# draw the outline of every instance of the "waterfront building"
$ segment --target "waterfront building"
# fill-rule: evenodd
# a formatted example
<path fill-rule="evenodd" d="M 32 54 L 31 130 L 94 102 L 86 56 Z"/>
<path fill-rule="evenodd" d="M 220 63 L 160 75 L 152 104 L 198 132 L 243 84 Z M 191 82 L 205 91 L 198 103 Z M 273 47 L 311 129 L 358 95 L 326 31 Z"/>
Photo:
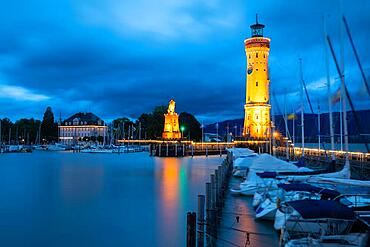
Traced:
<path fill-rule="evenodd" d="M 258 19 L 256 19 L 256 24 L 250 25 L 252 37 L 245 40 L 244 42 L 247 61 L 246 86 L 246 94 L 245 115 L 243 132 L 243 136 L 254 139 L 265 139 L 269 137 L 271 132 L 271 126 L 269 96 L 269 86 L 268 59 L 270 47 L 270 39 L 263 36 L 264 25 L 258 23 Z"/>
<path fill-rule="evenodd" d="M 80 141 L 96 141 L 103 142 L 104 139 L 107 133 L 107 126 L 105 126 L 105 122 L 99 117 L 92 113 L 85 113 L 79 112 L 60 122 L 58 126 L 59 136 L 59 142 L 70 145 L 76 143 Z"/>
<path fill-rule="evenodd" d="M 164 130 L 162 136 L 163 139 L 181 139 L 181 132 L 180 134 L 178 115 L 175 111 L 175 101 L 171 99 L 168 107 L 167 114 L 164 114 L 165 120 L 164 126 Z"/>

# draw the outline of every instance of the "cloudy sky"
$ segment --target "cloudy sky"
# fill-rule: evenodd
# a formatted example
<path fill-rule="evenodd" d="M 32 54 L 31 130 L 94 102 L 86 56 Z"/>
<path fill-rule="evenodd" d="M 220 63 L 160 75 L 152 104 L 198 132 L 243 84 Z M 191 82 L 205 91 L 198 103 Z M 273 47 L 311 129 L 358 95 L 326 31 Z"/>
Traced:
<path fill-rule="evenodd" d="M 207 123 L 232 118 L 242 118 L 245 95 L 245 58 L 243 40 L 250 36 L 249 25 L 255 21 L 255 14 L 259 13 L 261 23 L 266 24 L 265 35 L 271 38 L 270 67 L 271 90 L 276 96 L 276 100 L 272 100 L 273 108 L 277 101 L 281 109 L 286 98 L 288 111 L 294 110 L 299 101 L 298 57 L 303 59 L 303 73 L 315 108 L 319 101 L 323 109 L 327 108 L 323 39 L 323 15 L 327 16 L 327 30 L 333 41 L 335 50 L 339 55 L 339 1 L 333 0 L 291 1 L 211 0 L 125 0 L 15 0 L 2 2 L 0 12 L 0 118 L 9 117 L 14 120 L 20 117 L 30 117 L 41 118 L 46 107 L 50 105 L 57 116 L 61 113 L 63 118 L 78 111 L 91 111 L 106 119 L 124 116 L 135 118 L 143 112 L 149 112 L 157 105 L 165 105 L 171 97 L 177 101 L 177 112 L 188 111 Z M 343 8 L 351 29 L 367 77 L 370 77 L 370 0 L 349 1 L 345 0 Z M 347 84 L 357 109 L 370 109 L 370 102 L 347 38 L 345 36 L 345 72 Z M 332 89 L 338 88 L 339 80 L 330 56 Z"/>

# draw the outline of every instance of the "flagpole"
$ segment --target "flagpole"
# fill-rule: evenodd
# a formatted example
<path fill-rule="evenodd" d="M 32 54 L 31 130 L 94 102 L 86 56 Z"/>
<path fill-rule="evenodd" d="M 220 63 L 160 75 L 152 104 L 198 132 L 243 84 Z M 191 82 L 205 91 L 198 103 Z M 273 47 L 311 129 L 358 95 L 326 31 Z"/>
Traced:
<path fill-rule="evenodd" d="M 202 129 L 201 127 L 202 132 L 202 136 L 201 140 L 202 144 L 202 151 L 203 149 L 204 134 L 204 128 L 203 119 L 202 122 Z"/>
<path fill-rule="evenodd" d="M 287 119 L 286 102 L 286 90 L 285 88 L 284 101 L 284 116 L 285 128 L 286 144 L 286 159 L 289 160 L 288 142 L 288 128 Z"/>
<path fill-rule="evenodd" d="M 217 121 L 216 126 L 217 140 L 217 144 L 219 139 L 218 132 L 218 126 L 219 128 L 218 123 Z"/>
<path fill-rule="evenodd" d="M 294 112 L 293 121 L 292 120 L 293 125 L 293 129 L 292 127 L 293 135 L 293 143 L 295 146 L 295 120 L 296 116 Z"/>

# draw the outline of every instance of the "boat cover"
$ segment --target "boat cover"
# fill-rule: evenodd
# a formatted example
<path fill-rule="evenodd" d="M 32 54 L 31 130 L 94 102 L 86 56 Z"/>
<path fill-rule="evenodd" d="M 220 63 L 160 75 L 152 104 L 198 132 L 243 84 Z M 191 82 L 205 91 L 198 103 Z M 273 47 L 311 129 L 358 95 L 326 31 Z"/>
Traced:
<path fill-rule="evenodd" d="M 356 217 L 352 209 L 336 201 L 328 200 L 300 200 L 296 201 L 290 201 L 286 203 L 292 207 L 301 215 L 303 219 L 319 219 L 326 218 L 337 219 L 352 220 Z"/>
<path fill-rule="evenodd" d="M 317 170 L 313 171 L 306 171 L 288 172 L 261 172 L 257 173 L 258 176 L 262 178 L 275 178 L 279 176 L 302 176 L 313 175 L 322 174 L 326 172 L 325 170 Z"/>
<path fill-rule="evenodd" d="M 262 178 L 276 178 L 277 174 L 276 172 L 259 172 L 257 173 L 256 174 L 256 175 Z"/>
<path fill-rule="evenodd" d="M 306 183 L 292 183 L 288 184 L 278 184 L 278 187 L 286 191 L 304 191 L 321 194 L 323 196 L 327 199 L 334 199 L 334 198 L 339 196 L 340 194 L 339 192 L 334 190 L 317 187 Z"/>
<path fill-rule="evenodd" d="M 268 171 L 271 172 L 292 171 L 298 171 L 299 169 L 298 167 L 293 164 L 279 159 L 271 155 L 264 153 L 265 154 L 260 154 L 257 158 L 253 159 L 252 165 L 250 166 L 250 170 L 254 170 L 256 172 L 264 172 Z"/>

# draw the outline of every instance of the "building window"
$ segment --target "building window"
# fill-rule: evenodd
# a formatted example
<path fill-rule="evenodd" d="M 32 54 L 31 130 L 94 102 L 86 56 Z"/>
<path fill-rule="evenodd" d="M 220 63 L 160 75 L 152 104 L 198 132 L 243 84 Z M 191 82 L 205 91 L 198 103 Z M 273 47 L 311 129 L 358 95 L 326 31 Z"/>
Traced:
<path fill-rule="evenodd" d="M 265 54 L 263 54 L 264 59 L 265 58 Z"/>
<path fill-rule="evenodd" d="M 255 70 L 258 71 L 258 69 Z"/>
<path fill-rule="evenodd" d="M 258 58 L 258 53 L 256 53 L 256 58 Z"/>
<path fill-rule="evenodd" d="M 248 98 L 248 101 L 250 101 L 250 95 Z"/>
<path fill-rule="evenodd" d="M 249 53 L 249 59 L 251 59 L 251 55 Z"/>
<path fill-rule="evenodd" d="M 256 87 L 258 87 L 258 81 L 256 81 Z"/>

